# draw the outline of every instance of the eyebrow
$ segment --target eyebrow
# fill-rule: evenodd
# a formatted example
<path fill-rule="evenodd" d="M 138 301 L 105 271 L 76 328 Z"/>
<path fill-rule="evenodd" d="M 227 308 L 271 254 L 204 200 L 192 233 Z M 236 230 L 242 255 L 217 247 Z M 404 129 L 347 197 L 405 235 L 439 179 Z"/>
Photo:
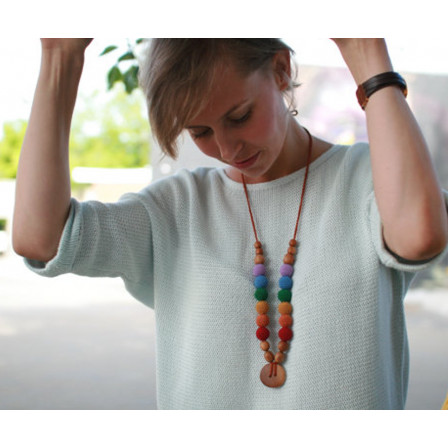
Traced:
<path fill-rule="evenodd" d="M 233 111 L 237 109 L 249 101 L 249 99 L 247 98 L 245 99 L 231 107 L 224 115 L 220 118 L 221 120 L 230 115 Z M 186 129 L 203 128 L 208 126 L 202 125 L 192 125 L 190 126 L 186 126 Z"/>

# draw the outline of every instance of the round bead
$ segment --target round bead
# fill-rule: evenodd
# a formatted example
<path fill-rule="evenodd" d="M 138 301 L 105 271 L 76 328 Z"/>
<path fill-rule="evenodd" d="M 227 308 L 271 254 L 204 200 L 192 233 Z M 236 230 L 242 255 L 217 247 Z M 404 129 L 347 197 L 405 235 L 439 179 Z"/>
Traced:
<path fill-rule="evenodd" d="M 260 344 L 260 348 L 264 351 L 265 351 L 269 350 L 270 346 L 269 342 L 265 341 L 262 341 Z"/>
<path fill-rule="evenodd" d="M 253 274 L 254 276 L 265 275 L 266 273 L 266 269 L 264 264 L 256 264 L 253 268 Z"/>
<path fill-rule="evenodd" d="M 297 250 L 295 247 L 291 246 L 290 246 L 287 251 L 288 254 L 292 254 L 292 255 L 296 254 Z"/>
<path fill-rule="evenodd" d="M 267 314 L 267 313 L 269 309 L 269 305 L 267 301 L 258 301 L 256 305 L 256 311 L 260 314 Z M 282 312 L 281 314 L 283 314 Z"/>
<path fill-rule="evenodd" d="M 289 344 L 285 341 L 280 341 L 278 344 L 278 350 L 282 352 L 284 352 L 288 351 L 289 347 Z"/>
<path fill-rule="evenodd" d="M 284 315 L 281 315 L 278 322 L 283 327 L 290 327 L 292 324 L 292 319 L 291 315 L 287 314 L 282 314 Z"/>
<path fill-rule="evenodd" d="M 262 245 L 260 241 L 256 241 L 254 244 L 254 247 L 257 249 L 262 247 Z"/>
<path fill-rule="evenodd" d="M 293 255 L 288 253 L 288 254 L 285 255 L 283 261 L 286 264 L 291 264 L 291 266 L 294 262 L 294 257 Z"/>
<path fill-rule="evenodd" d="M 287 276 L 282 276 L 279 280 L 279 287 L 282 289 L 291 289 L 292 287 L 292 281 L 291 277 Z"/>
<path fill-rule="evenodd" d="M 256 319 L 256 324 L 260 327 L 266 327 L 269 323 L 269 318 L 267 314 L 259 314 Z"/>
<path fill-rule="evenodd" d="M 292 338 L 293 334 L 292 330 L 291 329 L 287 327 L 284 327 L 279 330 L 278 335 L 281 340 L 287 342 L 285 341 L 289 341 Z"/>
<path fill-rule="evenodd" d="M 289 246 L 292 246 L 293 247 L 297 245 L 297 241 L 295 239 L 291 239 L 289 242 Z"/>
<path fill-rule="evenodd" d="M 270 351 L 266 351 L 264 355 L 265 360 L 269 363 L 274 361 L 274 354 Z"/>
<path fill-rule="evenodd" d="M 280 314 L 291 314 L 292 312 L 292 305 L 288 302 L 281 302 L 278 306 L 278 310 Z M 261 303 L 263 302 L 259 302 L 257 303 Z"/>
<path fill-rule="evenodd" d="M 278 351 L 275 355 L 275 362 L 280 363 L 282 363 L 284 361 L 285 355 L 283 353 L 279 352 Z"/>
<path fill-rule="evenodd" d="M 262 255 L 256 255 L 254 261 L 255 264 L 264 264 L 265 260 L 264 256 Z"/>
<path fill-rule="evenodd" d="M 278 299 L 282 302 L 290 302 L 291 300 L 292 295 L 291 290 L 287 289 L 283 289 L 278 292 Z"/>
<path fill-rule="evenodd" d="M 263 252 L 263 249 L 261 248 L 257 249 L 256 248 L 256 253 L 257 255 L 261 254 L 262 256 Z"/>
<path fill-rule="evenodd" d="M 294 270 L 292 265 L 290 264 L 283 264 L 280 268 L 280 274 L 283 276 L 292 276 Z"/>
<path fill-rule="evenodd" d="M 254 295 L 257 300 L 262 300 L 262 301 L 266 300 L 268 296 L 268 292 L 266 288 L 257 288 L 255 291 Z"/>
<path fill-rule="evenodd" d="M 268 329 L 265 327 L 259 327 L 256 332 L 256 335 L 259 340 L 264 341 L 268 338 L 270 333 Z"/>
<path fill-rule="evenodd" d="M 260 276 L 255 277 L 254 282 L 255 287 L 258 288 L 264 288 L 267 286 L 268 282 L 267 277 L 263 275 L 258 275 Z"/>

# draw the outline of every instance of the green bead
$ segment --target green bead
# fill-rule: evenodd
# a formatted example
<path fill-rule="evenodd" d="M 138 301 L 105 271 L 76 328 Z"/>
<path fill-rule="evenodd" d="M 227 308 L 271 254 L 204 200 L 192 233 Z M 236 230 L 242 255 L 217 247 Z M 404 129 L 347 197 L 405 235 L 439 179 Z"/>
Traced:
<path fill-rule="evenodd" d="M 267 289 L 265 288 L 257 288 L 255 292 L 255 298 L 258 300 L 263 301 L 267 299 L 268 295 Z"/>
<path fill-rule="evenodd" d="M 282 302 L 290 302 L 291 300 L 292 295 L 291 290 L 287 289 L 281 289 L 278 293 L 278 299 Z"/>

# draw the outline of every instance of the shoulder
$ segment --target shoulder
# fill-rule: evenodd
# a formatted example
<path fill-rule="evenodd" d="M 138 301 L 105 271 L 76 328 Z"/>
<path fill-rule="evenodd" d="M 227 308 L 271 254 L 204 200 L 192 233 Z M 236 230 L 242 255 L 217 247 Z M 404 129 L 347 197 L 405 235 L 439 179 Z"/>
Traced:
<path fill-rule="evenodd" d="M 138 199 L 144 203 L 153 202 L 175 205 L 189 203 L 193 198 L 197 198 L 206 194 L 216 194 L 222 181 L 221 174 L 217 168 L 200 167 L 193 170 L 181 169 L 174 174 L 155 181 L 143 189 L 138 193 L 135 194 Z"/>

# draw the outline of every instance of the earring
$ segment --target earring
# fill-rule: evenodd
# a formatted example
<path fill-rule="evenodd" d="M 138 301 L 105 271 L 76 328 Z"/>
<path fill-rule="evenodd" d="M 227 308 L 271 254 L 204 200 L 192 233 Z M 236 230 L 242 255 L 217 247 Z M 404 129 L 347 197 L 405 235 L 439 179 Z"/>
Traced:
<path fill-rule="evenodd" d="M 297 109 L 293 109 L 291 112 L 292 117 L 293 116 L 297 116 L 298 114 L 298 113 Z"/>

